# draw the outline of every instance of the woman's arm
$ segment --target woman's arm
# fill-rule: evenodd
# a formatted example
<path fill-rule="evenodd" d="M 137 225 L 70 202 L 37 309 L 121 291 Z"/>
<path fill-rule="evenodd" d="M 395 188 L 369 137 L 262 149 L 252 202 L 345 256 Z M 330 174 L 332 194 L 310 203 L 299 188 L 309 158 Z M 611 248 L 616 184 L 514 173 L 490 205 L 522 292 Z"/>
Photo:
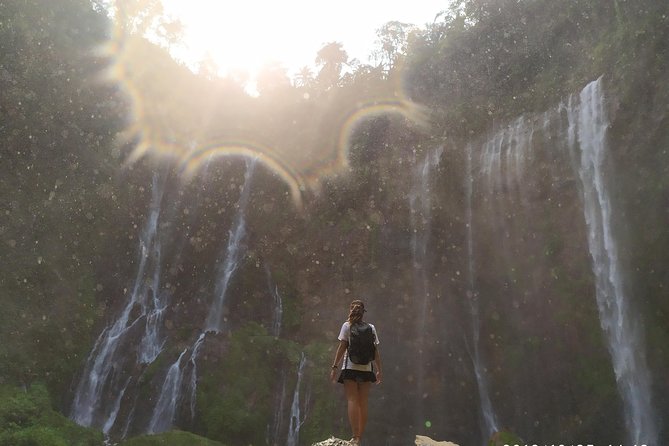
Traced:
<path fill-rule="evenodd" d="M 334 361 L 332 365 L 330 376 L 331 381 L 336 382 L 336 373 L 338 369 L 340 363 L 348 346 L 348 342 L 340 339 L 336 352 Z"/>
<path fill-rule="evenodd" d="M 373 361 L 377 379 L 376 384 L 380 384 L 382 381 L 382 368 L 380 352 L 379 347 L 377 344 L 376 347 L 375 357 Z"/>

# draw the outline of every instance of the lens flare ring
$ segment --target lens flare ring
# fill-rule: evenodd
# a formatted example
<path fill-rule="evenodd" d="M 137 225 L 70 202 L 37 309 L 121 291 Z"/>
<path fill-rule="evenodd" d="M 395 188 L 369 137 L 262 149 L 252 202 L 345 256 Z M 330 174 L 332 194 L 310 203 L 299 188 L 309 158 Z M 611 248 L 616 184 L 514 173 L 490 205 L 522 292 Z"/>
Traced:
<path fill-rule="evenodd" d="M 335 110 L 318 108 L 322 112 L 302 117 L 303 121 L 294 121 L 277 104 L 273 119 L 284 134 L 274 137 L 275 144 L 264 142 L 257 136 L 269 133 L 259 118 L 250 129 L 248 124 L 249 116 L 233 109 L 227 110 L 226 121 L 221 121 L 214 112 L 223 106 L 207 91 L 202 79 L 174 61 L 165 50 L 143 38 L 137 31 L 130 33 L 128 23 L 134 23 L 132 18 L 116 3 L 115 27 L 110 41 L 100 49 L 111 61 L 104 78 L 121 86 L 132 104 L 128 127 L 119 136 L 119 144 L 133 143 L 134 147 L 125 162 L 130 165 L 146 157 L 174 159 L 186 180 L 192 180 L 205 161 L 220 157 L 237 156 L 257 158 L 261 163 L 285 182 L 296 205 L 301 206 L 305 192 L 316 192 L 324 178 L 346 172 L 349 168 L 349 155 L 351 138 L 362 122 L 383 115 L 399 115 L 423 127 L 427 126 L 426 109 L 406 98 L 401 87 L 402 76 L 396 76 L 397 83 L 387 80 L 368 97 L 340 98 Z M 314 129 L 311 138 L 305 137 L 301 140 L 292 138 L 291 129 Z M 247 102 L 252 103 L 258 99 L 248 96 Z"/>

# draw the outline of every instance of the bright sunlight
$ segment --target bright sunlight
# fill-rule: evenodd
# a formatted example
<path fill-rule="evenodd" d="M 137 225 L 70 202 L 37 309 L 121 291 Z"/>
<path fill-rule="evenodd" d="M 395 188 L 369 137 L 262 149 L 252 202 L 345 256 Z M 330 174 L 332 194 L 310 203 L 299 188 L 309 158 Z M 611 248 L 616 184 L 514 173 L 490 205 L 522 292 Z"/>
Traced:
<path fill-rule="evenodd" d="M 194 178 L 212 158 L 233 156 L 254 157 L 285 181 L 296 204 L 300 204 L 303 194 L 317 190 L 322 178 L 347 171 L 351 137 L 360 124 L 372 116 L 393 114 L 402 116 L 421 128 L 428 124 L 426 111 L 404 95 L 401 75 L 386 79 L 379 78 L 375 83 L 365 76 L 343 88 L 332 88 L 340 79 L 342 67 L 326 72 L 318 82 L 301 91 L 288 84 L 283 96 L 272 97 L 271 84 L 257 85 L 259 91 L 253 92 L 258 74 L 268 65 L 282 66 L 291 79 L 306 65 L 316 74 L 315 60 L 319 50 L 334 42 L 345 50 L 347 61 L 355 59 L 364 64 L 375 47 L 376 31 L 389 21 L 400 19 L 406 24 L 420 20 L 404 20 L 408 11 L 382 7 L 374 1 L 356 7 L 341 0 L 333 10 L 301 0 L 278 2 L 256 1 L 235 3 L 211 0 L 186 1 L 163 0 L 165 23 L 180 22 L 182 29 L 151 28 L 152 14 L 161 14 L 155 3 L 149 3 L 154 9 L 131 8 L 118 1 L 117 31 L 106 52 L 113 61 L 109 71 L 109 79 L 123 86 L 133 105 L 133 117 L 121 139 L 135 145 L 128 163 L 150 155 L 178 159 L 185 178 Z M 234 85 L 244 90 L 235 101 L 224 100 L 226 86 Z M 147 32 L 154 33 L 168 48 L 153 45 L 143 38 L 141 26 Z M 332 108 L 319 108 L 314 101 L 318 95 L 338 105 Z M 308 113 L 298 113 L 295 104 L 309 104 Z M 176 69 L 173 56 L 191 68 Z M 204 62 L 205 76 L 196 76 Z M 264 101 L 254 102 L 251 97 L 262 97 L 265 91 Z M 373 13 L 365 8 L 376 8 L 384 13 Z M 435 15 L 424 10 L 423 18 Z"/>
<path fill-rule="evenodd" d="M 420 25 L 433 21 L 436 14 L 444 8 L 444 1 L 426 0 L 402 5 L 399 1 L 392 4 L 378 0 L 359 1 L 345 0 L 324 3 L 305 0 L 290 0 L 280 1 L 252 0 L 241 2 L 234 2 L 218 0 L 163 0 L 166 13 L 174 18 L 179 19 L 184 26 L 183 45 L 173 49 L 174 55 L 189 63 L 196 64 L 205 59 L 213 61 L 222 74 L 242 72 L 252 76 L 268 63 L 279 63 L 292 75 L 305 66 L 313 66 L 317 52 L 326 44 L 334 41 L 341 42 L 351 58 L 367 63 L 375 44 L 376 32 L 384 23 L 394 20 Z"/>
<path fill-rule="evenodd" d="M 225 2 L 214 0 L 202 0 L 185 2 L 176 0 L 164 0 L 164 6 L 167 13 L 179 19 L 184 24 L 184 41 L 182 47 L 174 50 L 176 56 L 189 63 L 194 63 L 208 59 L 214 62 L 222 73 L 236 72 L 257 73 L 266 63 L 279 62 L 293 66 L 304 61 L 304 45 L 299 43 L 314 29 L 309 29 L 312 22 L 305 21 L 298 24 L 294 15 L 278 2 Z"/>

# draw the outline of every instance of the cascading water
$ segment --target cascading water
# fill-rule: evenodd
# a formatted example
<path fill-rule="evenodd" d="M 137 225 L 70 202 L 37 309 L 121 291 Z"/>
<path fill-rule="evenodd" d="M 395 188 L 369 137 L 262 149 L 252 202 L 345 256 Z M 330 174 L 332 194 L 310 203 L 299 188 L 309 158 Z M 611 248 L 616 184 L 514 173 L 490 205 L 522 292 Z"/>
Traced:
<path fill-rule="evenodd" d="M 229 234 L 225 259 L 218 269 L 213 301 L 203 330 L 192 346 L 183 351 L 177 360 L 170 367 L 162 386 L 148 429 L 149 433 L 159 433 L 169 430 L 174 422 L 178 407 L 183 401 L 185 393 L 189 396 L 191 417 L 194 417 L 197 385 L 197 358 L 207 332 L 219 333 L 223 327 L 223 319 L 222 315 L 228 287 L 231 279 L 239 264 L 242 252 L 242 242 L 246 232 L 245 223 L 245 212 L 249 199 L 251 178 L 257 161 L 255 158 L 247 162 L 247 169 L 244 183 L 238 203 L 238 211 L 233 223 L 233 227 Z M 189 358 L 184 361 L 184 355 L 190 350 Z M 190 373 L 189 378 L 184 377 L 186 373 Z M 185 367 L 190 363 L 190 368 Z"/>
<path fill-rule="evenodd" d="M 467 296 L 471 325 L 471 338 L 465 341 L 472 362 L 479 395 L 480 424 L 483 441 L 487 441 L 493 433 L 499 430 L 499 422 L 491 401 L 485 363 L 481 354 L 480 332 L 481 328 L 480 311 L 481 293 L 476 284 L 476 269 L 473 208 L 477 203 L 473 202 L 475 180 L 480 182 L 476 190 L 480 191 L 481 215 L 477 221 L 492 230 L 495 253 L 501 261 L 500 269 L 505 275 L 503 280 L 512 286 L 518 286 L 514 276 L 518 262 L 518 255 L 527 236 L 516 222 L 530 220 L 530 193 L 524 177 L 526 167 L 533 162 L 535 137 L 538 120 L 544 128 L 550 123 L 553 113 L 546 113 L 540 117 L 532 116 L 521 116 L 499 129 L 483 143 L 478 156 L 474 156 L 474 147 L 468 143 L 466 157 L 467 173 L 465 186 L 466 200 L 466 228 L 468 269 L 467 284 Z M 524 286 L 534 287 L 534 291 L 518 288 L 511 290 L 507 288 L 486 294 L 489 298 L 498 299 L 500 294 L 505 294 L 513 303 L 522 300 L 522 294 L 535 294 L 538 288 L 533 275 Z"/>
<path fill-rule="evenodd" d="M 498 191 L 503 188 L 520 191 L 520 181 L 524 167 L 528 161 L 534 132 L 532 126 L 525 117 L 521 116 L 508 126 L 499 131 L 484 144 L 481 169 L 488 179 L 488 184 L 491 189 Z"/>
<path fill-rule="evenodd" d="M 267 425 L 267 445 L 279 446 L 279 434 L 283 424 L 284 412 L 284 404 L 286 393 L 286 383 L 287 377 L 284 369 L 282 374 L 281 383 L 281 390 L 274 403 L 275 409 L 272 423 Z M 267 279 L 267 283 L 268 289 L 273 300 L 273 308 L 271 329 L 270 334 L 277 338 L 280 336 L 283 316 L 283 300 L 278 288 L 272 279 L 271 271 L 269 266 L 265 263 L 265 271 Z"/>
<path fill-rule="evenodd" d="M 168 370 L 163 386 L 151 419 L 149 423 L 148 433 L 158 433 L 166 431 L 172 427 L 172 423 L 175 416 L 176 407 L 179 402 L 180 394 L 179 390 L 181 387 L 183 379 L 182 366 L 183 359 L 189 349 L 185 349 L 179 356 L 176 362 L 172 364 Z"/>
<path fill-rule="evenodd" d="M 604 170 L 607 145 L 606 134 L 608 126 L 600 78 L 590 83 L 582 90 L 578 107 L 569 102 L 568 115 L 571 132 L 570 142 L 578 144 L 581 153 L 579 171 L 583 194 L 585 218 L 588 230 L 588 242 L 595 277 L 596 297 L 602 329 L 606 336 L 618 387 L 624 406 L 630 444 L 658 445 L 658 431 L 651 401 L 651 379 L 646 363 L 639 323 L 631 309 L 625 290 L 617 243 L 614 237 L 612 225 L 613 218 L 611 201 Z"/>
<path fill-rule="evenodd" d="M 117 416 L 122 396 L 130 383 L 131 379 L 122 380 L 120 373 L 126 367 L 133 365 L 129 363 L 133 358 L 123 346 L 130 342 L 144 319 L 144 332 L 136 360 L 140 362 L 151 362 L 162 347 L 162 341 L 159 335 L 157 323 L 165 306 L 160 293 L 160 242 L 157 231 L 165 183 L 165 179 L 157 174 L 153 178 L 150 211 L 139 241 L 138 267 L 133 287 L 128 300 L 116 320 L 100 334 L 89 356 L 81 379 L 77 387 L 71 411 L 71 418 L 80 425 L 101 427 L 107 432 L 113 426 Z M 117 395 L 115 402 L 110 405 L 105 403 L 104 393 Z M 137 316 L 132 314 L 134 308 L 139 308 L 140 312 Z M 152 269 L 152 273 L 146 273 Z"/>
<path fill-rule="evenodd" d="M 204 342 L 206 333 L 202 333 L 194 345 L 192 351 L 190 362 L 192 367 L 190 374 L 190 379 L 188 383 L 188 387 L 190 399 L 190 411 L 191 419 L 195 418 L 196 397 L 197 383 L 197 364 L 196 359 L 198 358 L 200 349 Z"/>
<path fill-rule="evenodd" d="M 273 299 L 273 306 L 274 310 L 273 312 L 271 334 L 276 337 L 280 336 L 282 320 L 283 316 L 283 303 L 281 294 L 279 293 L 278 286 L 273 283 L 271 273 L 269 267 L 265 264 L 265 269 L 267 277 L 268 288 Z"/>
<path fill-rule="evenodd" d="M 160 291 L 156 285 L 160 284 L 160 278 L 161 268 L 157 267 L 154 270 L 153 284 L 156 286 L 148 291 L 150 299 L 142 312 L 146 314 L 144 334 L 140 343 L 138 355 L 139 362 L 145 364 L 150 364 L 155 360 L 162 350 L 164 346 L 164 340 L 161 335 L 161 329 L 163 322 L 163 317 L 168 305 L 168 294 Z M 161 252 L 160 244 L 156 244 L 155 254 L 156 264 L 160 266 Z"/>
<path fill-rule="evenodd" d="M 205 333 L 202 333 L 190 349 L 186 348 L 169 368 L 164 381 L 147 430 L 148 433 L 160 433 L 171 429 L 176 416 L 177 409 L 183 401 L 185 388 L 190 400 L 190 409 L 191 417 L 194 418 L 195 414 L 195 404 L 197 369 L 195 361 L 205 338 Z M 186 382 L 186 372 L 188 363 L 191 365 L 189 378 Z M 186 360 L 186 355 L 190 350 L 190 354 Z"/>
<path fill-rule="evenodd" d="M 297 374 L 297 379 L 295 389 L 292 400 L 288 434 L 286 442 L 286 446 L 297 446 L 299 441 L 299 432 L 301 427 L 305 420 L 301 417 L 300 398 L 300 391 L 303 374 L 303 370 L 306 363 L 306 356 L 302 352 Z"/>
<path fill-rule="evenodd" d="M 409 197 L 411 232 L 411 246 L 413 263 L 415 296 L 419 310 L 417 321 L 417 337 L 416 342 L 418 346 L 417 371 L 417 381 L 416 386 L 419 399 L 426 398 L 426 393 L 424 387 L 424 362 L 425 328 L 427 319 L 430 293 L 428 277 L 428 244 L 430 239 L 432 210 L 431 191 L 431 173 L 439 163 L 444 147 L 439 147 L 426 155 L 422 162 L 417 162 L 414 169 L 412 186 Z M 415 414 L 419 420 L 423 417 L 420 410 Z"/>
<path fill-rule="evenodd" d="M 238 212 L 229 235 L 225 260 L 220 266 L 214 295 L 215 297 L 209 312 L 205 327 L 205 331 L 220 332 L 224 321 L 222 315 L 225 301 L 230 280 L 239 265 L 239 261 L 241 257 L 241 242 L 246 233 L 245 216 L 245 210 L 249 200 L 250 190 L 250 183 L 252 175 L 257 159 L 254 158 L 247 163 L 247 170 L 245 176 L 245 181 L 238 204 Z"/>
<path fill-rule="evenodd" d="M 613 220 L 611 200 L 605 174 L 606 134 L 608 128 L 601 78 L 587 85 L 581 92 L 579 97 L 572 96 L 564 103 L 538 117 L 516 121 L 507 128 L 499 132 L 484 145 L 481 158 L 481 174 L 487 178 L 486 185 L 492 211 L 496 221 L 504 221 L 508 216 L 500 208 L 499 193 L 514 191 L 522 197 L 523 191 L 521 184 L 524 166 L 528 163 L 533 141 L 532 136 L 537 127 L 544 133 L 546 147 L 567 146 L 571 168 L 579 175 L 589 249 L 595 281 L 596 300 L 601 324 L 608 344 L 618 388 L 623 404 L 630 444 L 657 444 L 658 428 L 651 401 L 651 378 L 646 363 L 640 322 L 633 312 L 625 292 L 624 278 L 612 226 Z M 556 140 L 548 141 L 553 131 L 560 135 L 562 143 Z M 503 226 L 504 239 L 509 237 L 508 230 Z M 552 169 L 560 169 L 555 166 L 548 166 Z"/>
<path fill-rule="evenodd" d="M 128 386 L 131 378 L 128 378 L 120 393 L 116 397 L 112 406 L 112 410 L 110 415 L 104 425 L 102 429 L 104 434 L 108 434 L 115 422 L 119 411 L 121 406 L 121 402 Z"/>
<path fill-rule="evenodd" d="M 268 425 L 267 436 L 266 441 L 268 445 L 275 446 L 283 446 L 279 441 L 279 433 L 283 425 L 284 413 L 284 405 L 286 394 L 286 381 L 287 379 L 285 371 L 282 373 L 281 386 L 281 391 L 276 398 L 275 405 L 275 410 L 273 420 L 271 426 Z"/>
<path fill-rule="evenodd" d="M 496 132 L 482 147 L 480 172 L 485 179 L 484 183 L 485 199 L 490 215 L 490 221 L 497 225 L 497 230 L 500 235 L 499 240 L 502 246 L 502 254 L 507 259 L 507 263 L 511 263 L 512 256 L 511 241 L 513 237 L 511 220 L 517 217 L 516 213 L 522 212 L 526 207 L 526 193 L 522 180 L 523 169 L 530 160 L 534 129 L 533 121 L 521 116 L 514 121 L 508 126 Z"/>
<path fill-rule="evenodd" d="M 474 178 L 472 166 L 472 146 L 467 145 L 467 172 L 465 188 L 466 196 L 466 225 L 468 260 L 468 282 L 467 299 L 469 303 L 472 331 L 471 345 L 469 347 L 478 389 L 482 423 L 481 429 L 484 443 L 494 432 L 498 431 L 498 423 L 489 394 L 485 370 L 479 349 L 480 343 L 479 297 L 475 285 L 475 265 L 473 241 L 473 225 L 472 206 L 473 184 Z"/>

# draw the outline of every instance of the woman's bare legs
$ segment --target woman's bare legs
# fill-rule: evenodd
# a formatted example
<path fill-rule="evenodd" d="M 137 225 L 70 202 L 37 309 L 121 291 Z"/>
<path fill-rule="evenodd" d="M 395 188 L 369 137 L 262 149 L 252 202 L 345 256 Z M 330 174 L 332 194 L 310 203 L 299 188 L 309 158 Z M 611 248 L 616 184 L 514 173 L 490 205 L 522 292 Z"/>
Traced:
<path fill-rule="evenodd" d="M 358 383 L 353 380 L 344 380 L 344 385 L 347 402 L 348 416 L 352 431 L 353 439 L 359 439 L 360 437 L 359 427 L 360 411 L 358 402 L 359 398 L 358 391 Z"/>
<path fill-rule="evenodd" d="M 368 411 L 368 398 L 372 382 L 363 382 L 358 384 L 359 410 L 360 415 L 359 422 L 359 437 L 362 437 L 364 431 L 366 426 Z"/>
<path fill-rule="evenodd" d="M 352 380 L 344 380 L 344 385 L 346 394 L 349 420 L 353 434 L 353 439 L 359 441 L 366 426 L 368 410 L 368 397 L 371 386 L 371 382 L 365 382 L 359 383 Z"/>

